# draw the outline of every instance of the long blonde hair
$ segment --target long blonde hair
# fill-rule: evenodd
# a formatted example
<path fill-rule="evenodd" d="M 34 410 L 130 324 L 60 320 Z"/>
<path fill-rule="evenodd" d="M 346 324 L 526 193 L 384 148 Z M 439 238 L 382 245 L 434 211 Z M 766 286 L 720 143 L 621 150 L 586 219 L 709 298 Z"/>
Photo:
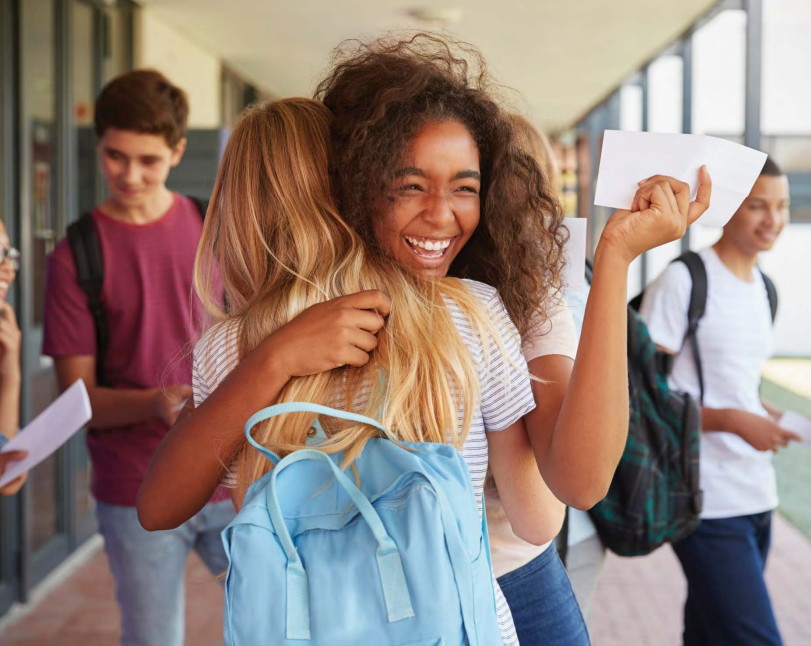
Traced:
<path fill-rule="evenodd" d="M 206 219 L 195 266 L 195 288 L 212 321 L 237 325 L 240 360 L 281 326 L 312 305 L 363 290 L 380 289 L 392 299 L 393 307 L 368 365 L 362 368 L 341 368 L 326 373 L 290 380 L 276 401 L 303 401 L 348 408 L 379 420 L 400 441 L 448 442 L 461 448 L 480 397 L 479 376 L 482 367 L 476 364 L 454 325 L 444 299 L 452 299 L 469 320 L 486 351 L 488 337 L 498 339 L 498 323 L 458 279 L 427 279 L 398 266 L 390 257 L 369 250 L 337 213 L 329 185 L 328 164 L 330 112 L 319 102 L 299 97 L 263 103 L 250 108 L 236 125 L 225 150 Z M 299 413 L 269 420 L 253 429 L 253 438 L 282 456 L 303 446 L 315 415 Z M 379 431 L 366 425 L 331 423 L 325 426 L 329 439 L 318 447 L 328 452 L 345 450 L 348 464 Z M 239 458 L 238 483 L 242 491 L 270 468 L 265 459 L 247 444 Z M 457 417 L 460 405 L 465 410 L 461 426 Z M 366 401 L 357 408 L 361 387 Z M 223 308 L 222 289 L 227 307 Z"/>

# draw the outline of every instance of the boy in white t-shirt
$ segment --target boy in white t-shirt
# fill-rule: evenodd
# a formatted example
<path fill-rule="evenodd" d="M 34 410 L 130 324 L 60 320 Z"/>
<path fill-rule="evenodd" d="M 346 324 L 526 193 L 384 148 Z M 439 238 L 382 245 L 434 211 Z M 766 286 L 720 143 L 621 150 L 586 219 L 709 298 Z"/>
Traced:
<path fill-rule="evenodd" d="M 761 369 L 773 352 L 773 330 L 767 290 L 757 266 L 759 253 L 770 250 L 788 221 L 789 183 L 776 164 L 769 158 L 751 192 L 725 228 L 720 241 L 699 253 L 706 267 L 708 284 L 706 312 L 696 331 L 705 385 L 700 470 L 704 501 L 701 524 L 694 534 L 673 545 L 688 581 L 684 626 L 684 646 L 782 646 L 763 573 L 770 543 L 771 514 L 778 504 L 772 452 L 796 437 L 776 424 L 776 413 L 760 400 Z M 669 386 L 698 397 L 700 390 L 697 368 L 685 337 L 692 282 L 686 265 L 676 261 L 646 290 L 640 311 L 657 346 L 676 355 Z"/>

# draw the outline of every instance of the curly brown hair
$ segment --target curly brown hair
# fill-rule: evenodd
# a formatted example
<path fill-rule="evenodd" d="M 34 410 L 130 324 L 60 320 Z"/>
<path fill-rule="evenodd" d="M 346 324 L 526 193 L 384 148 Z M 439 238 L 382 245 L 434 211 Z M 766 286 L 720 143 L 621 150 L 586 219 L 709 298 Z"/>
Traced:
<path fill-rule="evenodd" d="M 512 319 L 522 334 L 527 330 L 530 317 L 537 310 L 545 320 L 548 297 L 560 290 L 566 228 L 561 225 L 563 215 L 553 187 L 531 154 L 521 147 L 512 123 L 493 96 L 483 56 L 472 45 L 421 32 L 407 39 L 383 38 L 368 44 L 347 40 L 334 52 L 332 68 L 314 94 L 333 112 L 331 178 L 342 215 L 372 249 L 378 249 L 371 222 L 385 209 L 394 175 L 414 138 L 426 124 L 451 120 L 465 125 L 478 147 L 482 179 L 480 224 L 451 266 L 449 275 L 482 281 L 496 287 Z"/>

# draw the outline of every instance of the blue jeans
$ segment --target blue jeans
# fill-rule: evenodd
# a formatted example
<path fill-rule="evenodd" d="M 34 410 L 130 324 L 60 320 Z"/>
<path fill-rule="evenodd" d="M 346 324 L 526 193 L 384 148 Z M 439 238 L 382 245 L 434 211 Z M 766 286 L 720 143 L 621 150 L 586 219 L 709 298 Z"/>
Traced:
<path fill-rule="evenodd" d="M 176 529 L 164 531 L 148 532 L 140 526 L 135 507 L 97 503 L 97 515 L 115 585 L 117 599 L 121 613 L 122 631 L 121 646 L 183 646 L 185 599 L 184 576 L 188 554 L 194 549 L 214 576 L 227 570 L 228 561 L 221 540 L 221 532 L 233 518 L 235 513 L 231 501 L 225 501 L 208 505 L 194 517 Z"/>
<path fill-rule="evenodd" d="M 543 553 L 527 564 L 497 579 L 511 610 L 519 641 L 522 646 L 590 646 L 588 631 L 569 579 L 553 543 Z"/>
<path fill-rule="evenodd" d="M 703 519 L 694 534 L 673 545 L 688 581 L 688 591 L 684 614 L 684 646 L 783 646 L 763 575 L 771 539 L 771 512 L 752 515 L 720 519 Z"/>

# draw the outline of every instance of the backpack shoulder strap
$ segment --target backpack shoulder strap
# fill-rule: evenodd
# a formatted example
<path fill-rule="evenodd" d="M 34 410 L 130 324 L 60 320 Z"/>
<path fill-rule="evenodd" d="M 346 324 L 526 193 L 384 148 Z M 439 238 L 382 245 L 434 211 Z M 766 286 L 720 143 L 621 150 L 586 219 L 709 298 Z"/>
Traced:
<path fill-rule="evenodd" d="M 209 204 L 209 200 L 191 196 L 188 196 L 190 200 L 194 203 L 203 220 L 205 219 Z"/>
<path fill-rule="evenodd" d="M 568 555 L 568 544 L 570 529 L 570 508 L 566 505 L 563 524 L 559 533 L 555 540 L 555 546 L 558 552 L 559 557 L 565 568 Z"/>
<path fill-rule="evenodd" d="M 692 326 L 696 327 L 705 314 L 706 310 L 708 283 L 706 268 L 699 254 L 693 251 L 688 251 L 677 258 L 674 262 L 681 262 L 686 265 L 691 276 L 692 286 L 690 302 L 688 310 L 688 320 Z"/>
<path fill-rule="evenodd" d="M 766 289 L 771 313 L 772 322 L 775 321 L 779 303 L 778 294 L 774 282 L 766 274 L 760 271 Z"/>
<path fill-rule="evenodd" d="M 708 279 L 705 265 L 699 254 L 692 251 L 688 251 L 677 258 L 674 262 L 682 262 L 687 266 L 692 282 L 691 296 L 687 314 L 688 324 L 685 340 L 690 339 L 692 352 L 697 371 L 700 390 L 700 402 L 703 403 L 705 391 L 704 377 L 697 337 L 698 326 L 706 311 L 706 307 L 708 287 Z"/>
<path fill-rule="evenodd" d="M 106 354 L 109 343 L 109 330 L 105 311 L 101 299 L 104 276 L 103 259 L 94 221 L 90 213 L 85 213 L 75 222 L 68 226 L 67 235 L 70 247 L 75 261 L 78 285 L 87 296 L 89 309 L 95 326 L 97 350 L 96 355 L 96 373 L 98 385 L 108 385 L 104 372 Z"/>

